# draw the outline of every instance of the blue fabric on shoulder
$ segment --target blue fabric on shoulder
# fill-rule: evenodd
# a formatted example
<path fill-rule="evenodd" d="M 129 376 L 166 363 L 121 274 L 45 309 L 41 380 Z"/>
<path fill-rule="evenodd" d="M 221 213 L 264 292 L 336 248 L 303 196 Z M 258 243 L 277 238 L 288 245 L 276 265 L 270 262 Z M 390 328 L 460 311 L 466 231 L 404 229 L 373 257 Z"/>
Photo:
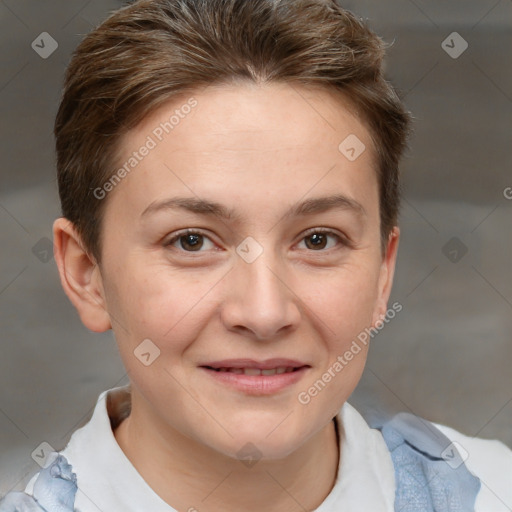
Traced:
<path fill-rule="evenodd" d="M 474 512 L 476 498 L 481 486 L 480 480 L 469 472 L 463 461 L 463 447 L 458 451 L 456 446 L 436 427 L 431 422 L 405 412 L 396 415 L 390 420 L 378 426 L 375 421 L 371 426 L 380 430 L 390 451 L 394 466 L 396 483 L 395 511 L 408 512 Z"/>
<path fill-rule="evenodd" d="M 4 497 L 0 503 L 0 512 L 74 512 L 74 503 L 77 490 L 77 478 L 76 474 L 72 472 L 72 467 L 64 456 L 52 451 L 49 457 L 54 459 L 52 463 L 40 471 L 33 488 L 33 496 L 23 492 L 10 492 Z"/>

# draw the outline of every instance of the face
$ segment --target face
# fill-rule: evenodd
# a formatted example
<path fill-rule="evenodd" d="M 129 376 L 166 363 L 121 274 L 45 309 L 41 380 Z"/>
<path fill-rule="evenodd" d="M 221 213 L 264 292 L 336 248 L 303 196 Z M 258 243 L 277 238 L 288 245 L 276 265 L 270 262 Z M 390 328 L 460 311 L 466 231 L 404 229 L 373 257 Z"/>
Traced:
<path fill-rule="evenodd" d="M 381 253 L 376 158 L 368 130 L 348 109 L 345 99 L 322 90 L 282 84 L 259 86 L 242 84 L 214 87 L 163 106 L 124 137 L 119 158 L 119 168 L 138 151 L 137 164 L 109 192 L 102 226 L 101 290 L 122 358 L 145 417 L 232 458 L 249 441 L 269 459 L 284 457 L 326 426 L 353 391 L 363 371 L 368 347 L 362 343 L 350 359 L 343 357 L 363 330 L 373 325 L 386 310 L 396 252 L 398 230 L 393 231 L 385 257 Z M 294 360 L 271 365 L 300 367 L 291 374 L 256 376 L 214 371 L 203 366 L 229 359 L 249 359 L 259 362 L 274 358 Z M 367 148 L 357 157 L 338 146 L 352 134 Z M 168 133 L 161 127 L 179 110 Z M 200 202 L 215 203 L 218 209 L 206 206 Z M 321 380 L 316 392 L 309 389 Z M 344 360 L 341 371 L 335 363 Z"/>

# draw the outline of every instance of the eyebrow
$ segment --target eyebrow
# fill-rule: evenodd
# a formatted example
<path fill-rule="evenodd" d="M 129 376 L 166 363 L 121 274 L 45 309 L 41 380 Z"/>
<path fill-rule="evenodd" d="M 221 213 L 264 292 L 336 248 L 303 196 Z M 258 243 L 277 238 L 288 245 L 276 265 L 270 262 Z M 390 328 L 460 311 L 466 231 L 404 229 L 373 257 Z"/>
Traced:
<path fill-rule="evenodd" d="M 172 209 L 182 209 L 199 215 L 216 216 L 226 220 L 235 221 L 240 221 L 241 217 L 235 210 L 217 202 L 191 197 L 173 197 L 159 201 L 154 201 L 142 212 L 141 217 L 145 217 L 156 212 Z M 355 200 L 344 195 L 338 194 L 328 196 L 308 199 L 294 205 L 284 214 L 283 220 L 295 216 L 303 216 L 321 213 L 334 209 L 350 211 L 361 217 L 366 216 L 366 211 L 362 204 Z"/>

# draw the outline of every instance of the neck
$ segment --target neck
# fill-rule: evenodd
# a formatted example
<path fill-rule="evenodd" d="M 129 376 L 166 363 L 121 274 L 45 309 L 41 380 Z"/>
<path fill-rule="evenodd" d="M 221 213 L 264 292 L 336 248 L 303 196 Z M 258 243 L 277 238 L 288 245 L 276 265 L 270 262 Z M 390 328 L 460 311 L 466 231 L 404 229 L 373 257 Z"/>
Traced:
<path fill-rule="evenodd" d="M 222 512 L 239 509 L 248 512 L 301 512 L 314 510 L 320 506 L 335 485 L 339 460 L 338 440 L 335 422 L 331 421 L 286 458 L 274 460 L 259 460 L 255 465 L 243 465 L 239 460 L 228 457 L 182 434 L 144 410 L 136 394 L 132 396 L 131 413 L 113 432 L 120 447 L 138 472 L 161 499 L 177 510 L 205 512 Z"/>

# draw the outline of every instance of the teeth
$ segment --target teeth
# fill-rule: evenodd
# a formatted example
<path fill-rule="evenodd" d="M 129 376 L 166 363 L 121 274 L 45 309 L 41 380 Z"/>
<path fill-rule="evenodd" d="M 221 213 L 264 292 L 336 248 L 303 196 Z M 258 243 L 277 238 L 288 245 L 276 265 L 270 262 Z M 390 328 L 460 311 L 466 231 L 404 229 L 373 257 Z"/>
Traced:
<path fill-rule="evenodd" d="M 261 375 L 262 371 L 260 369 L 256 368 L 245 368 L 244 367 L 243 372 L 245 375 L 250 375 L 254 376 L 257 375 Z"/>
<path fill-rule="evenodd" d="M 216 371 L 224 372 L 228 372 L 238 374 L 243 374 L 251 376 L 256 376 L 260 375 L 269 376 L 286 373 L 293 372 L 295 368 L 291 367 L 280 367 L 269 369 L 261 370 L 257 368 L 226 368 L 224 367 L 216 369 Z"/>

